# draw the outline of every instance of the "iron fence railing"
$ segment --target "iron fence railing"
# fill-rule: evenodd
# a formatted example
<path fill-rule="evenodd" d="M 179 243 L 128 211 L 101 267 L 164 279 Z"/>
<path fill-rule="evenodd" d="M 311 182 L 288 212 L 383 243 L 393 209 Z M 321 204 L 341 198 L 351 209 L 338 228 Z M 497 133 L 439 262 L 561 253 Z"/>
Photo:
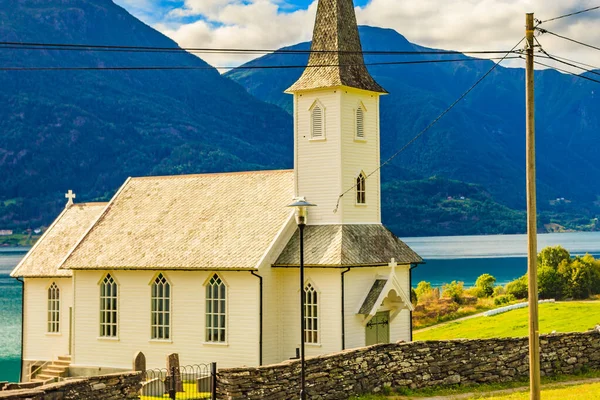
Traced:
<path fill-rule="evenodd" d="M 141 393 L 141 400 L 153 400 L 157 397 L 161 398 L 177 400 L 192 400 L 207 399 L 216 400 L 216 363 L 209 364 L 201 364 L 182 366 L 178 368 L 164 369 L 151 369 L 144 372 Z"/>

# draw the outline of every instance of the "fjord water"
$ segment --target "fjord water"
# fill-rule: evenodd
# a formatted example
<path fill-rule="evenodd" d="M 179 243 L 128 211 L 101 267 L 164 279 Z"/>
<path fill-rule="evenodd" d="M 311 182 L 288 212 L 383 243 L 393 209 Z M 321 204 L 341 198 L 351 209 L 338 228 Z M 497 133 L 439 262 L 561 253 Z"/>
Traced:
<path fill-rule="evenodd" d="M 422 280 L 427 280 L 437 287 L 453 280 L 464 281 L 466 286 L 472 286 L 479 275 L 489 273 L 496 277 L 498 284 L 504 284 L 524 274 L 527 269 L 526 255 L 527 247 L 526 235 L 499 235 L 497 236 L 466 236 L 406 238 L 402 239 L 422 256 L 427 263 L 413 270 L 413 286 Z M 0 248 L 0 381 L 6 380 L 14 381 L 19 379 L 21 320 L 21 286 L 16 280 L 8 276 L 10 272 L 24 255 L 26 250 Z M 600 232 L 592 233 L 567 233 L 538 235 L 538 249 L 551 245 L 561 245 L 570 251 L 573 256 L 588 253 L 600 257 Z"/>

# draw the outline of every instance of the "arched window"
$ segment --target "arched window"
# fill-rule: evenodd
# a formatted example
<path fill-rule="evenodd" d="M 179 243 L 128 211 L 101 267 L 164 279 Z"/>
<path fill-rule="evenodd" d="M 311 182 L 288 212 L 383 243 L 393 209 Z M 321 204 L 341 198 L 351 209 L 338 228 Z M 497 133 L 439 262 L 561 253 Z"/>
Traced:
<path fill-rule="evenodd" d="M 362 140 L 365 136 L 364 121 L 364 111 L 362 107 L 360 105 L 356 111 L 356 137 Z"/>
<path fill-rule="evenodd" d="M 319 324 L 318 317 L 319 314 L 318 309 L 318 293 L 311 283 L 307 283 L 304 289 L 304 329 L 305 327 L 304 333 L 305 343 L 319 343 L 319 332 L 318 328 Z"/>
<path fill-rule="evenodd" d="M 361 172 L 357 178 L 356 183 L 356 203 L 359 204 L 366 204 L 366 177 L 364 173 L 365 172 Z"/>
<path fill-rule="evenodd" d="M 151 339 L 166 340 L 171 338 L 170 332 L 171 294 L 170 284 L 162 273 L 159 273 L 152 283 L 151 288 Z"/>
<path fill-rule="evenodd" d="M 118 286 L 113 277 L 109 274 L 107 274 L 100 284 L 100 337 L 117 337 L 118 319 Z"/>
<path fill-rule="evenodd" d="M 227 304 L 226 293 L 227 291 L 226 286 L 218 274 L 214 274 L 208 282 L 206 286 L 206 333 L 205 338 L 206 342 L 226 342 L 226 316 Z"/>
<path fill-rule="evenodd" d="M 316 104 L 312 110 L 311 115 L 311 138 L 316 139 L 320 139 L 325 137 L 324 133 L 324 113 L 322 108 L 320 105 Z"/>
<path fill-rule="evenodd" d="M 60 333 L 60 290 L 54 281 L 48 289 L 48 306 L 47 333 Z"/>

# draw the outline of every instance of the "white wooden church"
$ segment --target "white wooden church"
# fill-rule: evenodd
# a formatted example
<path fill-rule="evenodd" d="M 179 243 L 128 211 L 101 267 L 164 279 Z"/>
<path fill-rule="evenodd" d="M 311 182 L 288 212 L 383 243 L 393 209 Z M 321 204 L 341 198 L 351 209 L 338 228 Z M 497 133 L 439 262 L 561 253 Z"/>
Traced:
<path fill-rule="evenodd" d="M 131 369 L 134 354 L 141 350 L 146 356 L 148 368 L 164 367 L 167 354 L 178 353 L 182 364 L 217 362 L 219 367 L 252 366 L 282 362 L 295 356 L 301 340 L 300 326 L 299 237 L 293 208 L 285 207 L 299 196 L 318 206 L 310 208 L 305 232 L 305 336 L 308 357 L 377 343 L 411 339 L 410 269 L 423 260 L 381 224 L 379 171 L 367 176 L 380 165 L 379 100 L 387 92 L 372 79 L 364 64 L 352 0 L 320 0 L 317 11 L 310 62 L 302 77 L 287 90 L 294 100 L 294 170 L 129 178 L 108 203 L 74 204 L 70 194 L 67 206 L 11 275 L 24 278 L 23 380 L 27 380 L 35 366 L 47 362 L 70 367 L 71 374 L 97 374 Z M 351 187 L 338 204 L 338 196 Z"/>

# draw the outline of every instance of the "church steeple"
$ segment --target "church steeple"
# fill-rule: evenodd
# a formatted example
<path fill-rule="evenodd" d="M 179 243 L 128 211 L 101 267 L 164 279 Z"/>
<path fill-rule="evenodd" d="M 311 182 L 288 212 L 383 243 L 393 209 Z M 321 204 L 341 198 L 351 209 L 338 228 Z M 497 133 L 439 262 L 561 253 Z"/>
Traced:
<path fill-rule="evenodd" d="M 300 79 L 286 91 L 290 93 L 307 90 L 345 86 L 380 93 L 388 93 L 371 77 L 364 63 L 356 18 L 354 10 L 353 0 L 319 0 L 310 55 L 308 65 Z"/>

